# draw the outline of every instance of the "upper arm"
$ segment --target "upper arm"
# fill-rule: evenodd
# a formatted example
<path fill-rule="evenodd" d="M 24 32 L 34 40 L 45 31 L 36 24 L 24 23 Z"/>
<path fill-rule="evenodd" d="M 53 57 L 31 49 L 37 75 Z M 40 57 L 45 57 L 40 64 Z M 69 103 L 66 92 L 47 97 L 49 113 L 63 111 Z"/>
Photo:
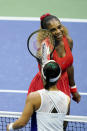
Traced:
<path fill-rule="evenodd" d="M 32 115 L 34 111 L 34 107 L 35 108 L 32 102 L 32 100 L 30 96 L 31 95 L 29 95 L 26 100 L 26 101 L 25 105 L 24 110 L 21 117 L 23 118 L 21 119 L 24 119 L 26 123 L 27 123 L 30 118 Z"/>
<path fill-rule="evenodd" d="M 33 105 L 31 100 L 30 95 L 28 95 L 26 101 L 25 108 L 24 106 L 24 111 L 22 113 L 21 117 L 17 120 L 14 122 L 13 127 L 14 129 L 18 129 L 24 127 L 28 122 L 34 111 L 34 105 Z"/>
<path fill-rule="evenodd" d="M 25 126 L 28 122 L 34 111 L 38 109 L 40 106 L 40 101 L 41 103 L 40 99 L 40 95 L 37 94 L 39 93 L 31 93 L 27 96 L 26 103 L 24 108 L 24 112 L 23 110 L 21 117 L 17 120 L 14 122 L 13 127 L 15 129 L 21 128 L 21 127 Z"/>
<path fill-rule="evenodd" d="M 66 37 L 68 41 L 69 46 L 72 52 L 73 46 L 73 41 L 69 35 L 66 36 Z"/>
<path fill-rule="evenodd" d="M 69 112 L 70 102 L 70 97 L 68 95 L 67 98 L 68 110 Z"/>
<path fill-rule="evenodd" d="M 71 97 L 67 96 L 68 104 L 70 104 L 70 98 Z"/>
<path fill-rule="evenodd" d="M 40 107 L 41 101 L 39 93 L 35 92 L 32 93 L 31 93 L 27 96 L 26 103 L 24 109 L 24 110 L 21 117 L 23 118 L 21 119 L 24 119 L 26 123 L 27 123 L 30 118 L 35 111 Z"/>
<path fill-rule="evenodd" d="M 26 125 L 28 122 L 34 111 L 34 106 L 32 102 L 32 98 L 31 100 L 30 95 L 28 95 L 26 101 L 24 109 L 20 118 L 19 117 L 19 122 L 23 124 L 24 125 Z"/>

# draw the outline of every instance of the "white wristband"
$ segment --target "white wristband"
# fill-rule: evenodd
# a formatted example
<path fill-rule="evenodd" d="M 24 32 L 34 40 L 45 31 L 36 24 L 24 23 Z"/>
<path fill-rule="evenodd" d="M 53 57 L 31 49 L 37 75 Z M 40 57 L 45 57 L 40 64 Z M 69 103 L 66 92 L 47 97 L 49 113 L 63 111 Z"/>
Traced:
<path fill-rule="evenodd" d="M 77 88 L 75 84 L 74 86 L 69 87 L 72 89 Z"/>
<path fill-rule="evenodd" d="M 12 131 L 13 129 L 13 123 L 10 123 L 9 126 L 9 131 Z"/>

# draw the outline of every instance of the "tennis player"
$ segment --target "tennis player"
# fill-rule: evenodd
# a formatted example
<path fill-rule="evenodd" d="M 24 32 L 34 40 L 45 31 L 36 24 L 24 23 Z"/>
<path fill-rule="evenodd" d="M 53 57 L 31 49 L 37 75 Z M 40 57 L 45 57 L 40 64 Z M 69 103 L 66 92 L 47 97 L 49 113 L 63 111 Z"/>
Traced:
<path fill-rule="evenodd" d="M 69 35 L 68 30 L 65 28 L 57 17 L 48 13 L 43 15 L 40 18 L 41 25 L 41 29 L 46 29 L 50 31 L 53 35 L 55 39 L 55 42 L 56 46 L 51 59 L 55 60 L 60 66 L 62 70 L 61 78 L 60 79 L 57 84 L 57 88 L 66 94 L 71 97 L 71 93 L 72 95 L 72 99 L 78 103 L 80 102 L 80 99 L 81 97 L 77 89 L 74 78 L 74 74 L 73 59 L 72 53 L 73 45 L 73 41 Z M 31 92 L 33 92 L 39 90 L 43 88 L 43 85 L 40 73 L 40 69 L 39 67 L 39 71 L 33 79 L 29 87 L 28 94 Z"/>
<path fill-rule="evenodd" d="M 32 123 L 31 131 L 63 131 L 63 123 L 65 116 L 67 113 L 68 107 L 70 102 L 70 98 L 69 96 L 65 94 L 57 88 L 56 84 L 61 75 L 61 70 L 58 64 L 53 60 L 50 60 L 42 67 L 41 72 L 44 85 L 44 89 L 31 93 L 27 96 L 25 107 L 23 112 L 20 118 L 13 123 L 10 123 L 7 127 L 7 131 L 9 131 L 21 128 L 25 126 L 28 122 L 31 116 L 34 115 L 34 111 L 36 114 L 36 123 L 38 124 Z"/>

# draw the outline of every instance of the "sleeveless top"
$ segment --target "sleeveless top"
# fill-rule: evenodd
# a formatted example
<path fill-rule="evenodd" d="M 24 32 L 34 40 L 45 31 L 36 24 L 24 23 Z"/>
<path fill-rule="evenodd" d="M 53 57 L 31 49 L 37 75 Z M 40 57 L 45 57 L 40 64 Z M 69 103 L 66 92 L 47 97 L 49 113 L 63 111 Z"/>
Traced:
<path fill-rule="evenodd" d="M 71 50 L 70 50 L 68 42 L 66 37 L 63 37 L 63 40 L 66 53 L 64 57 L 60 58 L 60 56 L 59 58 L 57 53 L 56 50 L 54 50 L 53 55 L 53 60 L 55 60 L 60 66 L 62 70 L 62 73 L 60 78 L 57 83 L 57 88 L 69 96 L 70 96 L 70 91 L 69 82 L 68 75 L 66 70 L 71 64 L 72 66 L 73 60 L 73 58 Z M 41 78 L 41 74 L 40 70 L 41 72 L 40 66 L 38 63 L 39 71 L 34 78 L 31 83 L 28 91 L 28 95 L 30 92 L 38 91 L 37 90 L 43 89 L 43 82 Z"/>
<path fill-rule="evenodd" d="M 63 40 L 66 53 L 64 57 L 59 57 L 56 51 L 57 50 L 54 50 L 53 55 L 53 60 L 55 60 L 60 66 L 62 70 L 62 71 L 66 69 L 71 65 L 72 65 L 73 61 L 73 58 L 72 53 L 69 47 L 68 41 L 66 37 L 63 37 Z"/>
<path fill-rule="evenodd" d="M 57 50 L 54 50 L 53 55 L 53 60 L 55 60 L 60 66 L 62 70 L 62 71 L 66 69 L 71 65 L 72 65 L 73 61 L 73 58 L 72 53 L 69 46 L 67 38 L 64 36 L 63 39 L 65 49 L 66 53 L 64 57 L 59 57 L 56 51 Z M 41 70 L 40 66 L 38 63 L 39 72 Z"/>
<path fill-rule="evenodd" d="M 67 94 L 66 96 L 63 92 L 59 91 L 50 91 L 43 89 L 38 91 L 41 97 L 41 104 L 40 108 L 36 111 L 37 127 L 37 131 L 63 131 L 63 121 L 67 112 L 68 106 L 68 101 Z M 52 113 L 53 108 L 54 109 L 56 109 L 57 113 Z"/>

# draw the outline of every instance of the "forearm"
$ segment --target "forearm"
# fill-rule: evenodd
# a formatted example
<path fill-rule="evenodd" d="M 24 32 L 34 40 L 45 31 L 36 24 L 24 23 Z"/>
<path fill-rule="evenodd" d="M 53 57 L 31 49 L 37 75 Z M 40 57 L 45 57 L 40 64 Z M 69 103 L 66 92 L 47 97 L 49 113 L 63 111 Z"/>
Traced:
<path fill-rule="evenodd" d="M 69 84 L 70 86 L 74 86 L 75 85 L 74 74 L 74 68 L 72 64 L 71 66 L 67 68 L 68 80 L 69 78 Z"/>
<path fill-rule="evenodd" d="M 10 123 L 7 127 L 7 131 L 10 131 L 22 128 L 23 127 L 27 124 L 28 121 L 25 121 L 24 118 L 23 120 L 21 116 L 20 118 L 13 123 Z"/>
<path fill-rule="evenodd" d="M 73 66 L 74 65 L 70 66 L 67 70 L 69 80 L 70 90 L 73 97 L 71 98 L 78 103 L 80 102 L 81 97 L 77 90 L 77 88 L 75 84 L 74 75 L 74 70 Z"/>
<path fill-rule="evenodd" d="M 10 131 L 14 129 L 14 130 L 17 129 L 24 127 L 28 122 L 33 113 L 34 110 L 32 109 L 34 108 L 32 102 L 32 98 L 31 100 L 30 96 L 31 95 L 27 96 L 26 103 L 24 108 L 24 112 L 23 110 L 21 117 L 13 123 L 10 123 L 7 127 L 7 131 Z"/>
<path fill-rule="evenodd" d="M 21 118 L 17 120 L 13 123 L 13 129 L 18 129 L 24 127 L 27 123 L 23 121 L 25 120 L 22 120 Z"/>
<path fill-rule="evenodd" d="M 70 67 L 69 66 L 67 70 L 69 82 L 71 93 L 73 93 L 77 92 L 77 88 L 75 84 L 74 75 L 74 68 L 72 64 Z"/>

